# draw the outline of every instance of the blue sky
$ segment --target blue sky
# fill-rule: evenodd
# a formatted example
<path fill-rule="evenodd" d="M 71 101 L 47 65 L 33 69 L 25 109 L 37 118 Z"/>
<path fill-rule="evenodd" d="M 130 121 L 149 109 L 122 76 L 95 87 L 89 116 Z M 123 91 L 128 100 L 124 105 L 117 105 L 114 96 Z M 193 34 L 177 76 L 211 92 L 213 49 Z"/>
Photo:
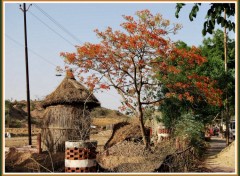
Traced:
<path fill-rule="evenodd" d="M 37 5 L 71 33 L 80 40 L 77 41 L 60 29 L 51 21 L 39 11 L 35 5 L 31 6 L 27 14 L 27 27 L 28 37 L 29 59 L 30 89 L 30 93 L 31 99 L 42 99 L 53 91 L 60 83 L 64 77 L 56 77 L 56 66 L 64 66 L 63 59 L 59 56 L 60 52 L 70 52 L 75 51 L 74 45 L 79 45 L 85 42 L 97 43 L 98 39 L 93 31 L 95 29 L 104 30 L 109 26 L 115 29 L 120 29 L 119 23 L 124 22 L 122 15 L 129 15 L 133 16 L 135 12 L 139 10 L 148 9 L 154 14 L 158 13 L 162 14 L 164 18 L 168 19 L 173 23 L 180 23 L 184 27 L 174 36 L 170 36 L 173 41 L 181 40 L 185 42 L 189 45 L 199 46 L 203 39 L 201 31 L 206 13 L 210 4 L 202 4 L 196 19 L 192 22 L 189 21 L 188 15 L 192 6 L 191 4 L 187 4 L 182 10 L 178 19 L 175 18 L 175 3 L 95 3 L 36 3 Z M 19 8 L 19 3 L 4 3 L 4 22 L 5 46 L 4 50 L 5 58 L 5 99 L 21 100 L 26 98 L 26 85 L 25 66 L 24 43 L 23 13 Z M 95 94 L 102 104 L 102 106 L 112 109 L 117 109 L 120 104 L 120 98 L 113 89 L 112 91 Z M 62 39 L 58 34 L 59 34 L 67 40 Z M 230 33 L 232 39 L 234 34 Z"/>

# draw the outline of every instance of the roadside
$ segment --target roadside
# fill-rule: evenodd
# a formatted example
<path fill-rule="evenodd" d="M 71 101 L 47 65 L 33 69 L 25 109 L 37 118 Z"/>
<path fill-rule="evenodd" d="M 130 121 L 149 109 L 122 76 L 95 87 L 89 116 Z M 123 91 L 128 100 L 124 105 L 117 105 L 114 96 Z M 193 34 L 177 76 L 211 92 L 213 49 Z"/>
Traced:
<path fill-rule="evenodd" d="M 203 157 L 204 157 L 204 160 L 202 164 L 202 167 L 205 172 L 235 172 L 235 141 L 231 141 L 233 142 L 227 147 L 226 146 L 226 140 L 216 136 L 212 136 L 209 145 L 210 143 L 210 145 Z"/>

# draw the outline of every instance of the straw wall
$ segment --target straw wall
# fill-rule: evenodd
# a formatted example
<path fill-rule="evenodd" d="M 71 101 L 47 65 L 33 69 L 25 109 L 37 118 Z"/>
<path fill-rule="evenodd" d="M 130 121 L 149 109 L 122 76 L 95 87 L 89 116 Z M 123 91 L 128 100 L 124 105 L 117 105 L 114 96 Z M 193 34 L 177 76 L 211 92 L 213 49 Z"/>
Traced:
<path fill-rule="evenodd" d="M 43 149 L 47 149 L 51 152 L 64 152 L 65 150 L 65 141 L 70 140 L 88 140 L 90 135 L 90 126 L 91 122 L 89 113 L 88 109 L 83 112 L 83 105 L 58 105 L 54 106 L 50 106 L 46 108 L 44 116 L 44 121 L 42 131 L 42 135 Z"/>

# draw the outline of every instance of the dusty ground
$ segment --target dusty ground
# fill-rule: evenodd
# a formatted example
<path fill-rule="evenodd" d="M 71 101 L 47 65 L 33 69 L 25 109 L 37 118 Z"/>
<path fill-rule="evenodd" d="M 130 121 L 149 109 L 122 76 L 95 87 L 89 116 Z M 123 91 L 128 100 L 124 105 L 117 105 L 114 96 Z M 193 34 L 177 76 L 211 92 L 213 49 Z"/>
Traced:
<path fill-rule="evenodd" d="M 152 172 L 161 165 L 167 154 L 172 153 L 169 149 L 169 147 L 155 149 L 153 152 L 148 151 L 144 151 L 144 145 L 125 141 L 114 146 L 109 149 L 109 155 L 103 152 L 99 152 L 97 155 L 97 163 L 100 165 L 97 167 L 102 169 L 97 172 Z M 52 154 L 45 152 L 41 154 L 26 152 L 20 152 L 12 150 L 6 153 L 5 159 L 6 167 L 5 166 L 6 172 L 46 172 L 64 172 L 64 161 L 65 153 Z"/>
<path fill-rule="evenodd" d="M 151 171 L 159 165 L 160 165 L 165 156 L 168 154 L 167 151 L 171 153 L 173 151 L 167 150 L 162 150 L 156 151 L 159 153 L 143 153 L 143 146 L 132 143 L 122 142 L 115 145 L 109 149 L 109 155 L 107 155 L 103 149 L 103 145 L 104 145 L 111 135 L 112 131 L 110 130 L 106 130 L 96 134 L 92 134 L 90 138 L 98 141 L 98 146 L 97 151 L 100 153 L 97 157 L 98 163 L 100 163 L 101 167 L 110 169 L 111 172 L 144 172 Z M 235 141 L 230 146 L 226 148 L 225 140 L 218 137 L 212 137 L 210 141 L 208 150 L 206 151 L 204 163 L 200 167 L 203 169 L 199 172 L 209 172 L 213 173 L 230 172 L 235 172 Z M 6 154 L 6 165 L 7 163 L 6 171 L 25 172 L 49 172 L 53 170 L 51 162 L 49 162 L 51 158 L 49 154 L 47 153 L 40 155 L 30 153 L 8 152 Z M 9 139 L 7 137 L 5 141 L 5 146 L 10 147 L 21 147 L 28 144 L 28 136 L 22 137 L 14 137 Z M 51 157 L 57 160 L 55 162 L 54 166 L 58 172 L 62 172 L 64 167 L 64 153 L 60 153 Z M 37 144 L 36 143 L 36 136 L 33 136 L 33 145 Z M 21 133 L 25 133 L 27 134 L 26 130 L 20 129 Z M 10 132 L 18 132 L 15 128 Z M 39 132 L 35 129 L 36 133 Z"/>
<path fill-rule="evenodd" d="M 28 128 L 5 128 L 5 132 L 7 132 L 11 133 L 12 136 L 27 136 L 28 134 Z M 36 135 L 40 133 L 41 133 L 41 129 L 39 128 L 32 128 L 31 133 L 32 131 L 32 135 Z"/>
<path fill-rule="evenodd" d="M 27 145 L 28 145 L 28 129 L 26 128 L 6 128 L 6 132 L 10 132 L 13 137 L 11 138 L 5 138 L 5 146 L 8 147 L 21 147 Z M 105 130 L 96 134 L 91 134 L 90 139 L 93 140 L 97 140 L 99 146 L 103 146 L 109 138 L 111 136 L 112 130 Z M 32 137 L 33 145 L 36 145 L 37 134 L 41 133 L 41 129 L 39 128 L 34 128 L 32 131 Z"/>
<path fill-rule="evenodd" d="M 27 136 L 25 138 L 25 136 L 23 137 L 18 137 L 6 138 L 5 141 L 5 147 L 22 147 L 28 145 L 29 140 Z M 37 144 L 37 136 L 32 136 L 32 143 L 35 147 Z"/>
<path fill-rule="evenodd" d="M 144 145 L 140 144 L 136 144 L 132 142 L 127 142 L 125 141 L 117 144 L 109 149 L 109 155 L 107 155 L 103 148 L 103 146 L 111 136 L 112 132 L 111 130 L 106 130 L 96 134 L 92 134 L 90 138 L 98 141 L 98 146 L 97 151 L 99 152 L 97 156 L 97 160 L 101 168 L 107 169 L 107 172 L 149 172 L 160 166 L 161 163 L 164 159 L 168 153 L 168 152 L 161 150 L 156 150 L 158 154 L 149 153 L 149 151 L 144 153 Z M 9 152 L 6 152 L 6 159 L 5 157 L 6 165 L 6 172 L 51 172 L 55 169 L 58 172 L 62 172 L 64 167 L 64 153 L 60 153 L 52 156 L 54 159 L 54 169 L 53 168 L 51 162 L 51 156 L 46 152 L 40 155 L 35 153 L 24 152 L 19 152 L 10 150 Z M 14 137 L 6 140 L 5 146 L 10 147 L 21 147 L 28 144 L 28 136 L 25 137 Z M 36 135 L 33 139 L 33 146 L 36 142 Z"/>
<path fill-rule="evenodd" d="M 6 172 L 54 172 L 63 172 L 64 170 L 64 161 L 65 153 L 61 153 L 55 154 L 52 156 L 48 153 L 46 152 L 41 154 L 26 152 L 21 152 L 13 151 L 10 149 L 11 150 L 5 153 Z M 92 134 L 90 138 L 92 139 L 90 140 L 97 140 L 98 142 L 98 146 L 97 151 L 101 152 L 102 150 L 103 152 L 103 146 L 109 138 L 111 134 L 111 130 L 107 130 L 101 132 L 97 134 Z M 9 148 L 10 147 L 22 147 L 28 145 L 28 139 L 27 135 L 22 137 L 18 137 L 6 138 L 5 141 L 5 146 Z M 9 132 L 16 134 L 27 134 L 27 130 L 25 129 L 8 129 Z M 36 140 L 37 136 L 33 136 L 32 139 L 33 145 L 36 145 Z M 51 162 L 51 157 L 53 161 L 54 162 Z M 54 163 L 54 166 L 51 165 Z"/>
<path fill-rule="evenodd" d="M 110 137 L 112 133 L 112 130 L 106 130 L 101 132 L 100 132 L 96 134 L 91 134 L 90 136 L 90 140 L 96 140 L 98 141 L 98 145 L 97 150 L 99 152 L 103 152 L 104 150 L 104 146 Z"/>
<path fill-rule="evenodd" d="M 203 166 L 206 170 L 206 172 L 235 172 L 235 141 L 231 141 L 233 142 L 227 147 L 226 146 L 226 139 L 222 139 L 219 137 L 217 137 L 213 136 L 210 141 L 210 145 L 206 152 L 204 161 Z"/>

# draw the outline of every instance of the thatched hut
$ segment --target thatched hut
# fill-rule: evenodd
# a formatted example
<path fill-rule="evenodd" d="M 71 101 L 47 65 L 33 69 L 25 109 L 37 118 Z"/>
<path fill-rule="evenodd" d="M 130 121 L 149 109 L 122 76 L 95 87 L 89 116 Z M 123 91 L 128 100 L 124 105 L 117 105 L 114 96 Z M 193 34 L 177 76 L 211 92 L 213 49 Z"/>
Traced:
<path fill-rule="evenodd" d="M 63 152 L 65 149 L 65 141 L 70 140 L 85 140 L 89 139 L 90 131 L 90 126 L 91 122 L 90 117 L 90 110 L 101 105 L 99 102 L 93 94 L 92 94 L 71 75 L 67 74 L 67 75 L 61 83 L 56 89 L 56 90 L 46 97 L 42 105 L 45 108 L 44 119 L 42 130 L 43 148 L 46 149 L 46 148 L 51 152 Z"/>

